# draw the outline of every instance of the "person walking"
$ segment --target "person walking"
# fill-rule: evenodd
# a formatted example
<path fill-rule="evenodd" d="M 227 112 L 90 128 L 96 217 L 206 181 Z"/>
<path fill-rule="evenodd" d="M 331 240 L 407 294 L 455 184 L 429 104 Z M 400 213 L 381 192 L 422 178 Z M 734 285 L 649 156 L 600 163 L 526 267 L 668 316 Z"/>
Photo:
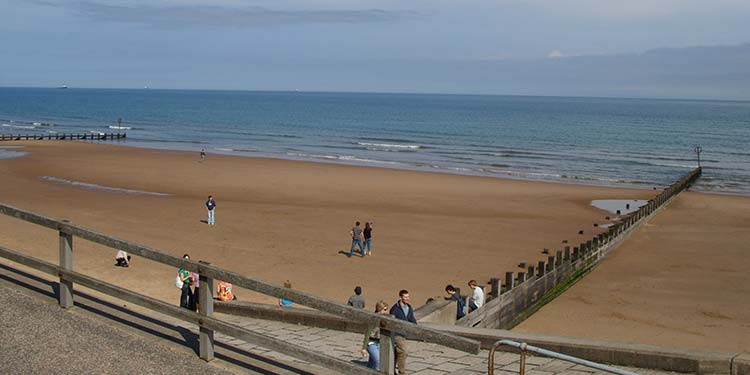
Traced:
<path fill-rule="evenodd" d="M 469 312 L 472 312 L 478 308 L 482 307 L 484 300 L 484 293 L 483 289 L 478 286 L 476 280 L 469 280 L 468 285 L 473 291 L 472 295 L 469 301 Z"/>
<path fill-rule="evenodd" d="M 213 196 L 209 195 L 207 200 L 206 205 L 208 211 L 208 215 L 207 224 L 212 226 L 215 225 L 215 213 L 216 203 L 213 198 Z"/>
<path fill-rule="evenodd" d="M 180 301 L 180 307 L 184 308 L 189 309 L 191 308 L 190 304 L 194 297 L 193 297 L 191 289 L 192 278 L 192 274 L 190 271 L 180 268 L 178 271 L 178 275 L 182 283 Z M 190 258 L 188 254 L 184 254 L 182 258 L 189 260 Z"/>
<path fill-rule="evenodd" d="M 351 229 L 350 233 L 352 240 L 350 252 L 347 256 L 352 257 L 354 250 L 356 244 L 359 248 L 359 250 L 362 258 L 365 256 L 363 244 L 362 239 L 362 229 L 359 221 L 356 221 L 355 226 Z"/>
<path fill-rule="evenodd" d="M 408 290 L 401 290 L 399 293 L 399 300 L 390 309 L 389 314 L 397 319 L 402 320 L 416 324 L 417 322 L 414 314 L 414 310 L 410 304 L 410 296 Z M 406 365 L 406 361 L 408 354 L 408 348 L 406 339 L 402 334 L 396 333 L 394 335 L 394 340 L 396 363 L 399 375 L 407 375 Z"/>
<path fill-rule="evenodd" d="M 371 222 L 366 222 L 365 227 L 363 231 L 364 241 L 364 255 L 371 255 L 372 247 L 372 229 L 373 223 Z"/>
<path fill-rule="evenodd" d="M 365 301 L 364 297 L 360 294 L 362 294 L 362 290 L 360 286 L 356 286 L 354 289 L 355 294 L 351 296 L 348 300 L 347 304 L 350 306 L 361 309 L 365 309 Z"/>
<path fill-rule="evenodd" d="M 380 331 L 378 323 L 371 323 L 368 327 L 364 337 L 361 353 L 363 355 L 369 355 L 367 367 L 380 372 Z M 375 313 L 386 315 L 388 314 L 388 304 L 384 301 L 378 301 L 375 306 Z"/>
<path fill-rule="evenodd" d="M 205 160 L 206 156 L 205 149 L 201 149 L 200 156 L 200 162 L 206 161 Z"/>

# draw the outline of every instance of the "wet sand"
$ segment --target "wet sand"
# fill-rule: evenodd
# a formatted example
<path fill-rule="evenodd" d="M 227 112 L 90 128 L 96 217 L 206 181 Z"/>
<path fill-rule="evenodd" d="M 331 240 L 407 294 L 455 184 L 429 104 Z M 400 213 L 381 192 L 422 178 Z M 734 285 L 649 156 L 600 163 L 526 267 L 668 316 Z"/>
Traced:
<path fill-rule="evenodd" d="M 0 201 L 52 217 L 69 219 L 76 223 L 118 237 L 151 246 L 178 256 L 188 252 L 194 260 L 205 260 L 222 267 L 279 284 L 289 279 L 296 288 L 345 302 L 356 285 L 362 286 L 369 307 L 379 299 L 394 302 L 400 289 L 410 289 L 414 305 L 421 305 L 427 298 L 442 295 L 445 284 L 451 283 L 465 289 L 469 278 L 483 282 L 514 269 L 520 261 L 535 262 L 544 258 L 540 249 L 559 245 L 564 238 L 572 242 L 593 233 L 593 222 L 602 222 L 606 213 L 589 205 L 592 199 L 648 199 L 653 191 L 533 182 L 282 160 L 209 155 L 206 162 L 198 163 L 198 153 L 55 141 L 18 143 L 28 155 L 17 158 L 0 160 Z M 174 286 L 175 270 L 137 257 L 129 269 L 113 267 L 115 251 L 79 239 L 75 241 L 75 269 L 176 304 L 180 293 Z M 0 218 L 0 244 L 57 262 L 57 233 L 4 216 Z M 374 221 L 374 256 L 348 258 L 339 252 L 350 249 L 349 231 L 355 221 Z M 205 199 L 210 193 L 217 199 L 216 227 L 206 225 Z M 273 299 L 239 289 L 239 299 L 275 303 Z M 70 182 L 81 182 L 105 187 L 170 194 L 163 196 L 102 189 Z M 578 229 L 585 229 L 586 235 L 578 236 Z"/>
<path fill-rule="evenodd" d="M 590 274 L 515 329 L 520 331 L 689 348 L 750 352 L 750 232 L 750 197 L 724 196 L 687 192 L 682 194 L 669 206 L 641 228 Z"/>

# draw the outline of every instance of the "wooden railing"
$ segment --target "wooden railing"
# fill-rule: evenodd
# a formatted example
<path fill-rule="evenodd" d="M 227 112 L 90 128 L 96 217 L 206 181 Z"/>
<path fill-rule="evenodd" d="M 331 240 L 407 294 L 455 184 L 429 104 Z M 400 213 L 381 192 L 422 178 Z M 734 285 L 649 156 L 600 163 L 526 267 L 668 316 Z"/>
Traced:
<path fill-rule="evenodd" d="M 197 324 L 200 330 L 200 357 L 208 362 L 214 358 L 214 332 L 218 332 L 342 373 L 353 374 L 378 373 L 365 367 L 313 351 L 301 346 L 281 341 L 269 336 L 240 327 L 213 317 L 213 279 L 224 280 L 237 286 L 267 295 L 287 300 L 357 322 L 376 324 L 381 328 L 381 360 L 383 372 L 392 371 L 393 362 L 390 336 L 394 331 L 409 338 L 437 344 L 476 355 L 480 349 L 479 342 L 399 320 L 387 315 L 376 314 L 348 306 L 302 291 L 286 288 L 219 268 L 208 263 L 193 261 L 173 256 L 153 248 L 116 238 L 76 225 L 65 220 L 57 220 L 0 203 L 0 213 L 59 232 L 59 266 L 21 253 L 17 251 L 0 246 L 0 257 L 59 277 L 58 301 L 61 307 L 70 309 L 74 304 L 73 286 L 77 284 L 105 294 L 181 320 Z M 73 237 L 78 237 L 113 249 L 120 250 L 176 268 L 180 268 L 199 273 L 202 286 L 199 290 L 200 313 L 193 312 L 77 272 L 73 270 Z"/>

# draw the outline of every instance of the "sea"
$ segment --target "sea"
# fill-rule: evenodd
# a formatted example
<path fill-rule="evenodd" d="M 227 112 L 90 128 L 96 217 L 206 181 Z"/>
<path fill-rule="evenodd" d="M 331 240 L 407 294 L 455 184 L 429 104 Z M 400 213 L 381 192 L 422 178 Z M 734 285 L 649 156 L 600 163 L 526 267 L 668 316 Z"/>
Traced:
<path fill-rule="evenodd" d="M 192 151 L 223 154 L 250 157 L 264 157 L 529 180 L 660 189 L 673 182 L 698 165 L 698 147 L 704 173 L 694 187 L 697 191 L 750 195 L 750 101 L 727 101 L 470 95 L 359 93 L 104 89 L 0 88 L 0 134 L 108 133 L 125 131 L 127 139 L 116 143 L 131 146 Z M 18 156 L 23 152 L 0 142 L 0 158 Z"/>

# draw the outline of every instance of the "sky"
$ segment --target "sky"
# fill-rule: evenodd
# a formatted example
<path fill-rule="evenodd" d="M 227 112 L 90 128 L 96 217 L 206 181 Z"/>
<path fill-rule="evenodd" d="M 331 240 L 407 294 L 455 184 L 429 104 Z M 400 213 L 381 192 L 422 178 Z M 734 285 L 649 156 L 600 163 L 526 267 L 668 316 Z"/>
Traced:
<path fill-rule="evenodd" d="M 749 99 L 750 75 L 747 52 L 750 35 L 750 0 L 400 0 L 276 0 L 272 1 L 228 0 L 0 0 L 0 86 L 56 86 L 114 88 L 168 88 L 264 90 L 422 92 L 543 95 L 626 96 Z M 717 60 L 703 62 L 706 50 Z M 716 77 L 716 71 L 731 71 L 729 76 Z M 629 70 L 626 81 L 619 72 Z M 627 68 L 637 64 L 640 72 Z"/>

